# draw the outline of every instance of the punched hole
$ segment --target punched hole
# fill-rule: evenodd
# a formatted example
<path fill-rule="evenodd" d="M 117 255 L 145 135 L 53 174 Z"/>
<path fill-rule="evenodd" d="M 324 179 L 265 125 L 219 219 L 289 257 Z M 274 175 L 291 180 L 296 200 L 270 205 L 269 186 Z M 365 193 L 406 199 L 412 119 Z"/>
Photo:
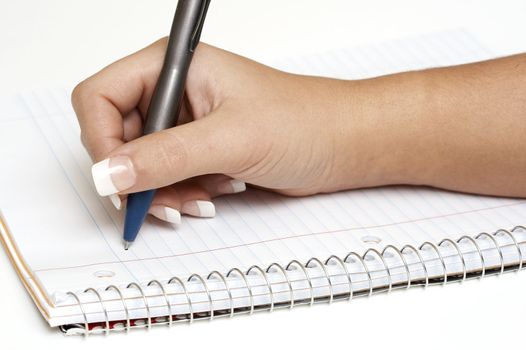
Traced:
<path fill-rule="evenodd" d="M 379 244 L 382 240 L 382 239 L 376 236 L 368 235 L 361 237 L 362 242 L 366 243 L 367 244 Z"/>
<path fill-rule="evenodd" d="M 115 276 L 115 274 L 113 271 L 105 270 L 99 270 L 101 271 L 96 271 L 94 274 L 95 277 L 100 278 L 111 278 Z"/>

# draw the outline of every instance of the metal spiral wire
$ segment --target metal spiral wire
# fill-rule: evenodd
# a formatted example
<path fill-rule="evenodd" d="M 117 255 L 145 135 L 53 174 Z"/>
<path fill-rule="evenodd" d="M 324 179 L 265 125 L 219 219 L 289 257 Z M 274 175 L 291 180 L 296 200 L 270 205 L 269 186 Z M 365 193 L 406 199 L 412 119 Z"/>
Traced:
<path fill-rule="evenodd" d="M 498 275 L 504 273 L 506 266 L 502 246 L 497 237 L 506 237 L 516 249 L 517 265 L 516 271 L 523 269 L 523 255 L 520 245 L 526 241 L 518 242 L 514 234 L 518 230 L 526 230 L 525 226 L 517 226 L 510 230 L 501 229 L 491 234 L 483 232 L 474 237 L 465 235 L 455 240 L 445 238 L 437 244 L 427 241 L 418 247 L 408 244 L 399 249 L 393 245 L 387 245 L 380 251 L 371 247 L 361 255 L 355 252 L 348 253 L 343 259 L 335 255 L 331 255 L 324 261 L 312 256 L 305 264 L 294 259 L 284 266 L 276 262 L 271 263 L 265 270 L 256 264 L 244 272 L 238 268 L 232 268 L 225 274 L 214 270 L 205 278 L 198 274 L 193 274 L 184 281 L 178 277 L 172 277 L 165 283 L 155 279 L 148 282 L 145 286 L 158 289 L 158 293 L 148 295 L 139 283 L 130 283 L 124 289 L 112 284 L 103 290 L 107 292 L 115 291 L 118 298 L 111 301 L 120 300 L 125 316 L 124 320 L 110 321 L 106 304 L 110 300 L 104 300 L 101 293 L 93 288 L 84 289 L 83 294 L 92 293 L 104 317 L 104 321 L 90 323 L 86 307 L 87 302 L 83 302 L 79 294 L 71 291 L 66 294 L 73 298 L 82 316 L 83 323 L 78 325 L 86 336 L 101 330 L 106 334 L 123 328 L 116 327 L 124 323 L 124 330 L 128 332 L 131 328 L 144 327 L 149 329 L 155 324 L 167 324 L 170 328 L 175 322 L 184 321 L 191 323 L 196 319 L 213 319 L 218 315 L 227 315 L 232 318 L 239 310 L 252 314 L 257 308 L 272 311 L 276 308 L 276 291 L 272 285 L 285 285 L 287 289 L 278 293 L 288 293 L 287 303 L 280 303 L 281 307 L 293 308 L 299 304 L 313 305 L 316 301 L 327 301 L 330 305 L 337 297 L 351 301 L 355 296 L 357 291 L 354 287 L 358 281 L 353 280 L 352 274 L 361 274 L 366 276 L 367 287 L 361 295 L 371 295 L 377 291 L 390 292 L 394 287 L 392 269 L 403 268 L 406 282 L 396 287 L 409 288 L 415 284 L 416 276 L 412 275 L 410 264 L 420 267 L 424 277 L 417 280 L 424 288 L 430 285 L 431 279 L 426 261 L 421 254 L 425 251 L 430 251 L 440 263 L 442 275 L 438 280 L 444 284 L 448 283 L 448 278 L 457 275 L 462 282 L 469 276 L 465 256 L 468 252 L 462 252 L 460 245 L 464 242 L 473 246 L 476 251 L 469 250 L 469 254 L 476 254 L 480 263 L 480 272 L 474 276 L 481 278 L 488 274 L 488 266 L 480 244 L 481 240 L 488 240 L 499 255 Z M 129 310 L 123 290 L 134 289 L 138 291 L 146 313 L 146 319 L 131 319 Z M 204 313 L 196 313 L 188 284 L 196 281 L 200 286 L 200 290 L 192 292 L 205 294 L 208 302 L 208 311 Z M 181 288 L 179 295 L 185 295 L 188 314 L 174 314 L 171 298 L 174 294 L 167 293 L 167 288 L 172 285 Z M 259 276 L 264 283 L 256 286 L 265 288 L 270 302 L 262 307 L 255 304 L 254 284 L 249 281 L 253 275 Z M 149 299 L 162 296 L 168 313 L 165 318 L 153 319 Z M 447 257 L 458 259 L 462 267 L 461 275 L 449 271 L 443 253 L 446 244 L 452 248 L 456 253 Z M 366 261 L 371 258 L 382 267 L 383 277 L 387 279 L 387 284 L 375 287 L 372 272 Z M 226 310 L 215 309 L 212 292 L 221 292 L 226 294 L 229 305 Z M 292 286 L 299 281 L 307 282 L 309 297 L 299 302 L 295 294 L 298 290 Z M 334 277 L 344 275 L 347 292 L 335 295 Z M 316 297 L 313 279 L 321 279 L 326 282 L 322 287 L 328 289 L 328 294 Z M 235 278 L 241 285 L 247 296 L 234 297 L 231 282 Z M 235 308 L 235 298 L 249 299 L 249 307 Z M 289 274 L 293 272 L 300 272 L 304 278 L 299 280 L 292 280 Z M 210 289 L 211 281 L 220 282 L 225 289 Z M 401 264 L 389 264 L 388 260 L 396 256 Z M 353 264 L 361 271 L 350 273 L 349 264 Z M 337 267 L 340 273 L 329 273 L 329 267 Z M 313 277 L 310 272 L 315 268 L 322 275 Z M 416 262 L 409 263 L 406 257 L 412 255 Z M 270 276 L 280 277 L 271 281 Z"/>

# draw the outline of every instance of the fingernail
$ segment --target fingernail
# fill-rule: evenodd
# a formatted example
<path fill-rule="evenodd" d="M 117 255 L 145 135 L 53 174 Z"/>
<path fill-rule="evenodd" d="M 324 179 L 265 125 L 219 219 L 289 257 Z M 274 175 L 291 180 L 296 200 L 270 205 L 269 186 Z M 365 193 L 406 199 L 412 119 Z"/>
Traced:
<path fill-rule="evenodd" d="M 209 201 L 199 200 L 195 200 L 193 201 L 189 201 L 184 203 L 181 209 L 181 213 L 182 212 L 189 215 L 200 217 L 215 217 L 215 207 L 213 203 Z"/>
<path fill-rule="evenodd" d="M 150 206 L 149 213 L 158 218 L 164 221 L 166 221 L 175 224 L 180 224 L 181 222 L 181 216 L 179 211 L 175 209 L 165 206 L 159 205 L 155 205 L 151 207 Z"/>
<path fill-rule="evenodd" d="M 92 168 L 92 175 L 95 185 L 97 191 L 100 196 L 107 196 L 127 189 L 133 186 L 136 180 L 136 175 L 130 158 L 126 156 L 116 156 L 118 157 L 108 158 L 93 165 Z"/>
<path fill-rule="evenodd" d="M 234 179 L 230 179 L 232 180 L 227 180 L 222 182 L 218 184 L 217 189 L 218 193 L 223 194 L 230 194 L 242 192 L 246 190 L 246 186 L 245 182 Z"/>
<path fill-rule="evenodd" d="M 120 210 L 122 207 L 122 202 L 118 194 L 113 194 L 109 196 L 109 198 L 111 202 L 117 210 Z"/>

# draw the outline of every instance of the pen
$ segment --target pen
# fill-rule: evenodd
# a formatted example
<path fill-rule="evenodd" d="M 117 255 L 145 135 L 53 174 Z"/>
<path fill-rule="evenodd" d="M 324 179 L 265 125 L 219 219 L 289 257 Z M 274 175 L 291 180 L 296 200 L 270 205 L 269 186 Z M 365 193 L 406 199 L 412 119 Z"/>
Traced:
<path fill-rule="evenodd" d="M 143 131 L 144 135 L 176 126 L 184 93 L 186 78 L 194 51 L 199 41 L 210 0 L 179 0 L 174 17 L 170 33 L 164 62 L 148 108 L 145 126 Z M 128 196 L 123 236 L 125 248 L 127 251 L 136 238 L 143 223 L 155 194 L 155 190 L 148 190 L 143 192 L 133 193 Z"/>

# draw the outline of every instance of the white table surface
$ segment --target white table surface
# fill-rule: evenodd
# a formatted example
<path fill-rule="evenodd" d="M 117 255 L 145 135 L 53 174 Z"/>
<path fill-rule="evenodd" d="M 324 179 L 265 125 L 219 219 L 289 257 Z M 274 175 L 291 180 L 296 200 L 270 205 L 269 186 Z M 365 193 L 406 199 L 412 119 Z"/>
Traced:
<path fill-rule="evenodd" d="M 331 306 L 300 307 L 290 312 L 261 313 L 251 317 L 240 316 L 233 319 L 199 323 L 193 325 L 134 332 L 128 335 L 97 336 L 85 340 L 79 337 L 67 338 L 48 326 L 37 311 L 2 250 L 0 257 L 0 347 L 10 349 L 43 347 L 47 349 L 92 348 L 106 349 L 127 348 L 183 348 L 230 347 L 234 349 L 287 347 L 302 348 L 384 348 L 427 349 L 477 347 L 481 349 L 511 346 L 522 349 L 526 344 L 523 327 L 526 310 L 526 272 L 447 286 L 413 290 L 355 300 L 351 303 L 339 302 Z M 371 1 L 213 0 L 202 37 L 203 41 L 262 61 L 338 47 L 344 47 L 444 29 L 466 27 L 488 47 L 502 56 L 526 50 L 526 1 L 469 1 L 465 0 L 419 1 Z M 103 0 L 80 1 L 52 0 L 41 1 L 31 0 L 9 1 L 1 0 L 0 5 L 0 93 L 47 87 L 71 86 L 109 63 L 142 47 L 168 32 L 175 1 Z M 20 200 L 31 200 L 29 193 Z"/>

